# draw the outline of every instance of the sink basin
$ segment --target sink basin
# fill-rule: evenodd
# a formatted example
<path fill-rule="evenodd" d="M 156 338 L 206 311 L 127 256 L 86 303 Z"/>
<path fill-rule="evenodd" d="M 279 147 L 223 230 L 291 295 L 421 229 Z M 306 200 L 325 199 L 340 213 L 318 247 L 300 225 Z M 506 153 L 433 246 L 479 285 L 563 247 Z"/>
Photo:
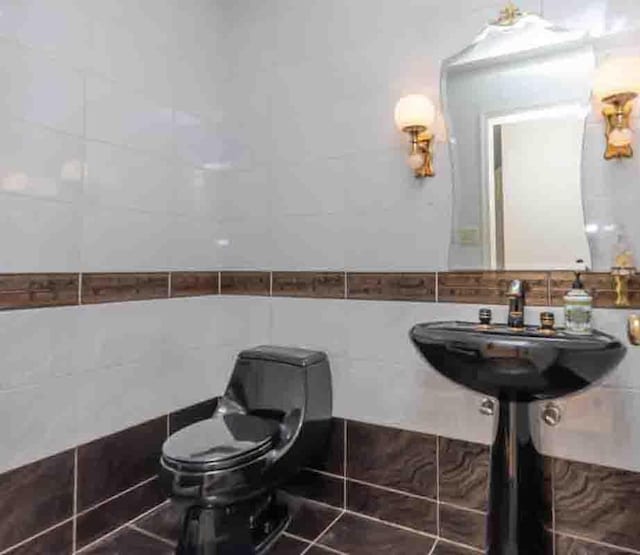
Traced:
<path fill-rule="evenodd" d="M 600 380 L 618 364 L 624 356 L 626 349 L 616 338 L 600 332 L 582 336 L 568 334 L 562 330 L 556 330 L 550 334 L 537 328 L 526 328 L 520 331 L 501 325 L 484 326 L 465 322 L 436 322 L 415 325 L 410 332 L 411 339 L 429 363 L 441 374 L 454 381 L 475 391 L 499 398 L 524 402 L 556 398 L 578 391 Z"/>
<path fill-rule="evenodd" d="M 461 322 L 435 322 L 415 325 L 411 330 L 410 337 L 423 356 L 438 372 L 462 386 L 498 398 L 497 424 L 491 451 L 490 499 L 487 527 L 487 555 L 541 555 L 553 552 L 549 536 L 544 529 L 548 509 L 544 497 L 544 466 L 542 457 L 535 448 L 532 432 L 530 402 L 560 397 L 580 390 L 601 379 L 621 361 L 627 349 L 615 338 L 600 332 L 580 336 L 568 334 L 562 330 L 542 331 L 538 328 L 513 329 L 503 325 L 485 325 Z"/>

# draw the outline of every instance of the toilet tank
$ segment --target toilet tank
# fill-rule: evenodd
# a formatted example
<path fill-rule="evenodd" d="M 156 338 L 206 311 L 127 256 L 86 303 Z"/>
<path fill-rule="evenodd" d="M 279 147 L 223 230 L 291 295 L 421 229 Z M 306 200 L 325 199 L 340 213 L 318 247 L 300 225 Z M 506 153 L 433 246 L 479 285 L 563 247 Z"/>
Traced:
<path fill-rule="evenodd" d="M 322 352 L 291 347 L 265 345 L 243 351 L 238 356 L 225 396 L 239 404 L 250 414 L 281 420 L 288 415 L 299 412 L 302 421 L 329 421 L 332 413 L 332 396 L 330 368 L 326 354 Z"/>

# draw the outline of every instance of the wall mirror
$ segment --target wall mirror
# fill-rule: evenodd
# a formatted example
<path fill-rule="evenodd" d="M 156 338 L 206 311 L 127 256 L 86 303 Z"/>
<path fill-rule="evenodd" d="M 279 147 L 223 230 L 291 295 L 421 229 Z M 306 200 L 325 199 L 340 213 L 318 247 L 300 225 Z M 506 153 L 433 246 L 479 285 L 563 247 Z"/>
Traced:
<path fill-rule="evenodd" d="M 590 253 L 585 228 L 581 180 L 583 142 L 595 62 L 594 50 L 585 33 L 561 29 L 535 15 L 518 15 L 488 25 L 472 44 L 445 62 L 442 71 L 442 97 L 447 123 L 454 180 L 453 226 L 449 258 L 450 269 L 572 269 L 579 258 L 591 267 Z"/>

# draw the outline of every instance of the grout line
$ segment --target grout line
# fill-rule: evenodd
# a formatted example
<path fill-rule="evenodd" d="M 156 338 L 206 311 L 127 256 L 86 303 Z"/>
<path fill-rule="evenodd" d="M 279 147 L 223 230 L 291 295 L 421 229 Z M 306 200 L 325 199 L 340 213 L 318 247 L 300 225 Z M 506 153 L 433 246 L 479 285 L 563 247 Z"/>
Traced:
<path fill-rule="evenodd" d="M 440 541 L 437 537 L 431 549 L 427 555 L 433 555 Z"/>
<path fill-rule="evenodd" d="M 108 503 L 123 496 L 128 493 L 153 481 L 157 479 L 157 476 L 153 476 L 127 489 L 122 491 L 115 495 L 107 499 L 103 500 L 96 504 L 82 511 L 77 513 L 77 516 L 82 516 L 98 508 L 103 506 Z"/>
<path fill-rule="evenodd" d="M 477 553 L 481 553 L 485 555 L 486 552 L 484 550 L 465 544 L 452 540 L 441 537 L 438 538 L 438 543 L 449 544 L 466 549 L 466 550 L 470 550 Z"/>
<path fill-rule="evenodd" d="M 273 297 L 273 271 L 270 271 L 269 274 L 269 297 Z"/>
<path fill-rule="evenodd" d="M 344 274 L 344 299 L 348 299 L 348 272 L 345 271 Z"/>
<path fill-rule="evenodd" d="M 172 281 L 172 272 L 168 272 L 168 281 L 167 294 L 167 298 L 171 299 Z"/>
<path fill-rule="evenodd" d="M 83 274 L 81 271 L 78 275 L 78 305 L 82 305 L 82 292 Z"/>
<path fill-rule="evenodd" d="M 439 501 L 438 504 L 447 507 L 455 508 L 457 510 L 482 515 L 486 517 L 489 513 L 481 510 L 464 507 L 459 505 L 443 501 Z"/>
<path fill-rule="evenodd" d="M 555 534 L 557 536 L 562 536 L 583 541 L 583 542 L 610 548 L 627 553 L 635 555 L 640 555 L 640 551 L 637 551 L 631 548 L 624 547 L 604 542 L 591 539 L 571 533 L 566 533 L 560 532 Z"/>
<path fill-rule="evenodd" d="M 78 502 L 78 450 L 77 446 L 74 450 L 74 482 L 73 505 L 73 514 L 72 537 L 72 553 L 75 553 L 77 546 L 77 524 Z"/>
<path fill-rule="evenodd" d="M 441 272 L 435 272 L 435 303 L 438 303 L 439 301 L 439 273 Z"/>
<path fill-rule="evenodd" d="M 436 511 L 436 533 L 439 538 L 440 534 L 440 439 L 438 435 L 436 435 L 436 504 L 437 502 Z"/>
<path fill-rule="evenodd" d="M 347 479 L 348 471 L 347 473 L 348 457 L 348 429 L 347 420 L 343 418 L 343 470 L 343 508 L 346 509 L 347 507 Z"/>
<path fill-rule="evenodd" d="M 434 539 L 438 539 L 440 537 L 436 534 L 430 533 L 410 528 L 406 526 L 388 521 L 384 521 L 376 517 L 348 510 L 343 511 L 348 514 L 368 520 L 380 523 L 395 528 L 419 535 L 425 537 Z M 464 545 L 463 543 L 458 545 Z"/>
<path fill-rule="evenodd" d="M 282 534 L 285 536 L 304 542 L 306 544 L 311 544 L 313 540 L 310 540 L 301 536 L 291 533 L 285 530 Z"/>
<path fill-rule="evenodd" d="M 8 554 L 15 549 L 23 546 L 40 537 L 45 535 L 50 532 L 58 528 L 68 524 L 73 521 L 73 516 L 68 518 L 25 539 L 7 548 L 2 551 L 0 551 L 0 555 Z"/>
<path fill-rule="evenodd" d="M 172 541 L 139 527 L 134 524 L 130 524 L 128 527 L 144 535 L 162 542 L 172 547 L 175 547 L 175 545 Z"/>
<path fill-rule="evenodd" d="M 106 534 L 89 543 L 76 551 L 77 554 L 82 553 L 99 543 L 115 535 L 138 520 L 147 516 L 158 509 L 161 506 L 165 505 L 166 501 L 140 514 L 120 525 Z"/>
<path fill-rule="evenodd" d="M 303 555 L 313 547 L 329 530 L 345 513 L 346 511 L 343 509 L 338 516 L 333 519 L 327 527 L 318 534 L 318 535 L 302 553 L 301 555 Z M 317 545 L 322 545 L 321 543 Z"/>
<path fill-rule="evenodd" d="M 222 272 L 220 271 L 218 271 L 218 295 L 221 295 L 222 293 L 222 288 L 221 284 L 222 278 Z"/>

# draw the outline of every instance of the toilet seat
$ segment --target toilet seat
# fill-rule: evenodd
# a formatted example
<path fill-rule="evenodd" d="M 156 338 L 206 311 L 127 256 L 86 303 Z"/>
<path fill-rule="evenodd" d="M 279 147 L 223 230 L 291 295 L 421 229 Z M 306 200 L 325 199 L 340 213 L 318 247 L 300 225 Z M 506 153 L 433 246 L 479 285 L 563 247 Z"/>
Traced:
<path fill-rule="evenodd" d="M 271 449 L 280 431 L 280 423 L 275 420 L 243 414 L 228 414 L 221 416 L 216 415 L 212 418 L 195 423 L 173 434 L 163 445 L 162 454 L 163 462 L 172 467 L 185 470 L 206 471 L 226 469 L 240 465 L 255 459 Z"/>

